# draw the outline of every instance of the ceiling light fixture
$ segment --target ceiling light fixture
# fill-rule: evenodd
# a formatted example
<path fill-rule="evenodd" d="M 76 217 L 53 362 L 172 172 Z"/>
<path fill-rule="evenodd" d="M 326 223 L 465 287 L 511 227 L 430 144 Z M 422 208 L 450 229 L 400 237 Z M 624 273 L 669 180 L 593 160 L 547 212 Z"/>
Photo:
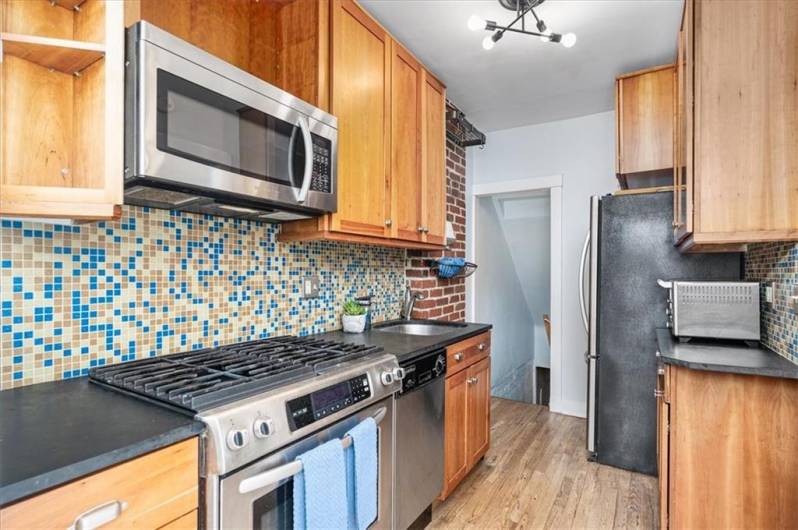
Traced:
<path fill-rule="evenodd" d="M 494 21 L 486 20 L 476 15 L 472 15 L 467 22 L 468 28 L 473 31 L 485 30 L 493 32 L 482 40 L 482 45 L 485 50 L 489 50 L 493 48 L 496 42 L 502 38 L 505 32 L 511 32 L 537 36 L 544 42 L 560 43 L 567 48 L 573 47 L 577 39 L 574 33 L 559 34 L 551 32 L 542 19 L 538 17 L 534 9 L 540 6 L 545 0 L 499 0 L 500 4 L 505 8 L 516 12 L 516 18 L 506 26 L 500 26 Z M 526 17 L 530 12 L 534 18 L 536 31 L 526 30 Z M 512 27 L 520 21 L 520 29 Z"/>

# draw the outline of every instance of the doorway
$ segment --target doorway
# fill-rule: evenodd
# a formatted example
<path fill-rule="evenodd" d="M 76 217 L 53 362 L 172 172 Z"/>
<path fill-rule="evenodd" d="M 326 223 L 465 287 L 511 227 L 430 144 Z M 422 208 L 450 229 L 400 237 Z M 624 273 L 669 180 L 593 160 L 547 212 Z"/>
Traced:
<path fill-rule="evenodd" d="M 474 186 L 471 199 L 470 256 L 480 267 L 467 285 L 467 297 L 469 301 L 469 320 L 493 323 L 491 353 L 491 396 L 529 403 L 548 405 L 550 396 L 560 389 L 557 383 L 560 338 L 561 202 L 561 178 L 557 176 L 496 184 Z"/>

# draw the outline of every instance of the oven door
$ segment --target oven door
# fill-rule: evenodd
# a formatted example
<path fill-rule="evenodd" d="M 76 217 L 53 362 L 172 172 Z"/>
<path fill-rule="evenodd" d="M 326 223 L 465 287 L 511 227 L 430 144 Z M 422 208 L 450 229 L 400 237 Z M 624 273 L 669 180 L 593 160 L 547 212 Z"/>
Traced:
<path fill-rule="evenodd" d="M 220 500 L 218 529 L 293 529 L 293 478 L 297 467 L 294 461 L 297 456 L 331 439 L 343 437 L 348 430 L 367 417 L 372 416 L 378 421 L 378 516 L 370 528 L 391 528 L 393 468 L 393 397 L 389 397 L 366 408 L 286 448 L 221 479 L 219 489 Z"/>
<path fill-rule="evenodd" d="M 218 198 L 228 196 L 330 212 L 335 209 L 335 188 L 329 160 L 334 155 L 337 133 L 335 129 L 293 108 L 290 104 L 294 97 L 286 94 L 278 101 L 231 79 L 146 41 L 140 41 L 136 65 L 135 131 L 133 172 L 138 181 L 145 179 L 155 185 L 159 184 L 210 193 Z"/>

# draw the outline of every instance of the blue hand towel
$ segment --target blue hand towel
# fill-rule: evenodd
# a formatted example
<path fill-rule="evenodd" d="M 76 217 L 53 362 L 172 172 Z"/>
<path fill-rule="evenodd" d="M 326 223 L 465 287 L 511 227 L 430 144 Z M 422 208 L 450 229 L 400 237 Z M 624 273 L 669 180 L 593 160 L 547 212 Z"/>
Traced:
<path fill-rule="evenodd" d="M 365 530 L 377 517 L 378 460 L 377 449 L 377 426 L 375 420 L 369 417 L 358 424 L 346 434 L 352 438 L 353 444 L 346 449 L 346 460 L 348 481 L 347 488 L 349 511 L 349 530 Z"/>
<path fill-rule="evenodd" d="M 339 439 L 334 439 L 298 456 L 303 465 L 303 470 L 294 476 L 293 505 L 294 530 L 306 530 L 327 529 L 344 530 L 348 528 L 347 480 L 344 450 Z"/>

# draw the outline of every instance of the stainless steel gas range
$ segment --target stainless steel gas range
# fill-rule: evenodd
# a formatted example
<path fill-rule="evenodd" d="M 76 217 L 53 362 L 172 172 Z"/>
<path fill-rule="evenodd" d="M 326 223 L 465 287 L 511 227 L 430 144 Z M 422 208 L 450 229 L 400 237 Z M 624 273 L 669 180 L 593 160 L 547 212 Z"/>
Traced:
<path fill-rule="evenodd" d="M 316 338 L 282 337 L 148 359 L 94 369 L 90 373 L 91 380 L 194 415 L 208 426 L 202 445 L 201 494 L 201 525 L 207 528 L 292 528 L 293 507 L 292 500 L 293 477 L 302 469 L 295 456 L 337 437 L 346 445 L 345 432 L 366 417 L 373 416 L 378 424 L 378 516 L 371 528 L 391 528 L 392 519 L 394 392 L 399 390 L 403 372 L 394 356 L 382 352 L 381 348 L 339 343 Z"/>

